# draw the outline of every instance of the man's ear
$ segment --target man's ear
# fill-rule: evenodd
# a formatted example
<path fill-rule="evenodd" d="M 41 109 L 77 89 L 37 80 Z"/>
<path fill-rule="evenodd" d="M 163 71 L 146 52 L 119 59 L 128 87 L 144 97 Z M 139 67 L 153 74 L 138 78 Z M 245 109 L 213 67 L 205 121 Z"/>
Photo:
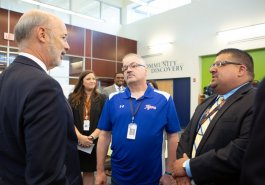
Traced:
<path fill-rule="evenodd" d="M 41 27 L 37 27 L 36 29 L 38 41 L 39 40 L 42 42 L 46 42 L 47 36 L 46 31 L 45 33 L 45 28 Z"/>
<path fill-rule="evenodd" d="M 247 73 L 247 69 L 245 65 L 240 65 L 238 70 L 239 70 L 238 76 L 242 76 L 246 74 Z"/>

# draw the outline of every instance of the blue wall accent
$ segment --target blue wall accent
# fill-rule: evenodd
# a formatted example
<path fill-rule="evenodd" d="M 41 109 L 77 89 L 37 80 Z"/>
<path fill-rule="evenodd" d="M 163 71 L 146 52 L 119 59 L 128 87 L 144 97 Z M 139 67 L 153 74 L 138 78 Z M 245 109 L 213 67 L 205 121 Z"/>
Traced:
<path fill-rule="evenodd" d="M 176 108 L 178 115 L 180 120 L 181 128 L 185 129 L 190 120 L 190 82 L 190 78 L 176 78 L 178 79 L 173 79 L 173 98 Z"/>

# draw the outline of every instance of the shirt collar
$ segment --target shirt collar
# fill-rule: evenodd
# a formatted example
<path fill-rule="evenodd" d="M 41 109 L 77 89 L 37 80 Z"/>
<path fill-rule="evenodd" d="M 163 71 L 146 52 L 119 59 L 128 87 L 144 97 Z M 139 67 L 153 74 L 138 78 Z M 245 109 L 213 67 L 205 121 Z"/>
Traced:
<path fill-rule="evenodd" d="M 121 88 L 122 91 L 124 89 L 123 86 L 121 86 L 119 87 L 118 85 L 114 84 L 115 87 L 117 92 L 119 92 L 119 88 Z"/>
<path fill-rule="evenodd" d="M 247 84 L 249 82 L 245 83 L 235 88 L 223 95 L 222 96 L 224 97 L 224 101 L 225 100 L 235 93 L 238 89 Z M 219 94 L 218 98 L 220 96 Z"/>
<path fill-rule="evenodd" d="M 48 73 L 48 71 L 45 65 L 41 60 L 34 56 L 28 53 L 22 52 L 20 52 L 19 55 L 24 56 L 31 59 L 32 60 L 36 63 L 47 73 Z"/>
<path fill-rule="evenodd" d="M 152 85 L 148 84 L 146 85 L 148 86 L 144 94 L 140 99 L 147 98 L 153 97 L 152 96 L 152 92 L 153 94 L 154 90 L 151 86 Z M 127 87 L 126 86 L 125 93 L 123 93 L 123 97 L 127 99 L 132 98 L 131 95 L 130 89 Z"/>

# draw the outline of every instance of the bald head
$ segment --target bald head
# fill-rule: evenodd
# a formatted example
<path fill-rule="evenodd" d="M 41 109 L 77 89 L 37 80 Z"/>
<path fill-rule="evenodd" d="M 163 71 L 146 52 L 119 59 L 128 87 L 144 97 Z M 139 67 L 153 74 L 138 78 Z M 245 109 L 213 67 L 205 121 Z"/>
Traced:
<path fill-rule="evenodd" d="M 34 28 L 35 28 L 39 26 L 44 26 L 44 25 L 48 27 L 51 26 L 53 20 L 59 20 L 57 17 L 52 14 L 39 10 L 31 10 L 31 11 L 24 13 L 19 20 L 14 29 L 15 39 L 15 40 L 18 44 L 25 40 L 29 39 L 33 34 L 32 35 Z"/>
<path fill-rule="evenodd" d="M 15 27 L 14 31 L 15 35 L 15 39 L 21 52 L 24 52 L 33 55 L 39 59 L 46 65 L 47 69 L 50 69 L 59 65 L 60 65 L 62 59 L 66 52 L 70 48 L 67 42 L 67 30 L 65 25 L 61 19 L 50 13 L 39 10 L 31 10 L 31 11 L 24 13 L 22 17 L 19 20 Z"/>
<path fill-rule="evenodd" d="M 130 54 L 125 55 L 122 60 L 124 62 L 127 58 L 131 58 L 136 61 L 138 61 L 138 63 L 143 65 L 146 66 L 146 63 L 144 59 L 140 56 L 134 53 L 128 53 Z"/>

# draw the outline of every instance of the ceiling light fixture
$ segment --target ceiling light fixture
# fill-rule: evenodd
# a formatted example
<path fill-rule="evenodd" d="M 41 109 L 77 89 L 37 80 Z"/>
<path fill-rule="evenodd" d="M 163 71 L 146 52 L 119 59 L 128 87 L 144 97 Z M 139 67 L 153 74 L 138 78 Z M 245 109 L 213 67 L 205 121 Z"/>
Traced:
<path fill-rule="evenodd" d="M 162 53 L 168 50 L 172 46 L 174 42 L 162 42 L 154 44 L 148 46 L 149 50 L 152 52 L 158 53 Z"/>
<path fill-rule="evenodd" d="M 138 4 L 143 6 L 147 6 L 149 4 L 141 0 L 130 0 L 130 1 Z"/>
<path fill-rule="evenodd" d="M 261 23 L 263 24 L 258 24 L 234 29 L 218 32 L 217 35 L 229 41 L 245 40 L 246 39 L 263 38 L 265 35 L 265 23 Z"/>
<path fill-rule="evenodd" d="M 89 16 L 82 14 L 69 10 L 68 10 L 54 6 L 47 4 L 46 4 L 32 0 L 21 0 L 24 2 L 31 4 L 36 5 L 50 9 L 62 12 L 70 15 L 74 15 L 80 17 L 94 21 L 100 22 L 104 22 L 104 20 L 99 19 Z"/>

